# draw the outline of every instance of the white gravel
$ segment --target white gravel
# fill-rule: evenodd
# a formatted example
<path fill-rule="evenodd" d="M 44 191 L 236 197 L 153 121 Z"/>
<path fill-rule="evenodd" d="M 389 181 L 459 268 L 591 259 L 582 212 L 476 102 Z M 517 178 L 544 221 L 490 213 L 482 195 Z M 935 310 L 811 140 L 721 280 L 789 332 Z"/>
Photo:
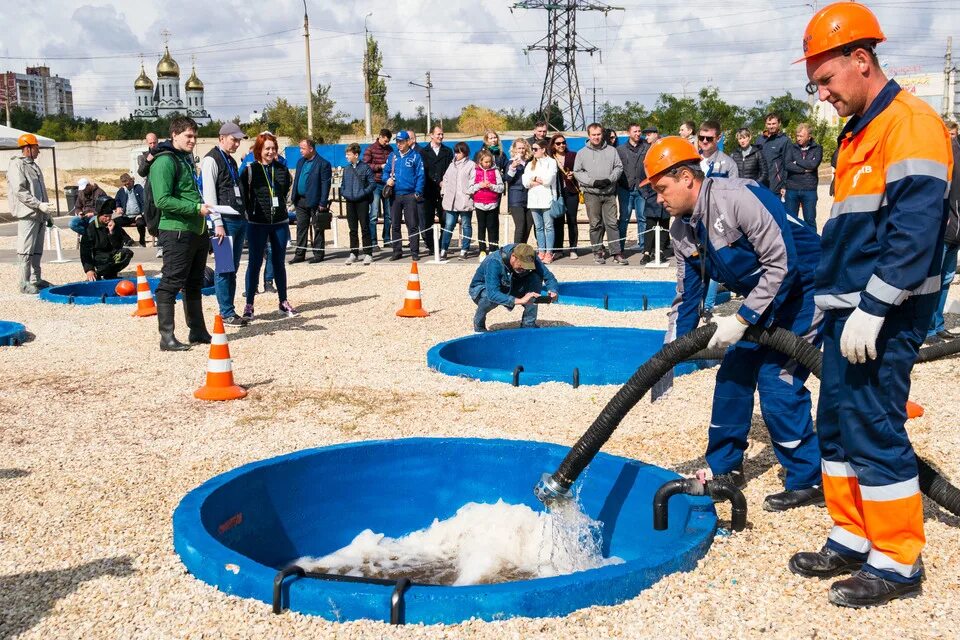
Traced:
<path fill-rule="evenodd" d="M 421 280 L 428 319 L 401 319 L 393 315 L 402 302 L 409 264 L 380 262 L 367 268 L 336 263 L 290 267 L 291 301 L 303 312 L 296 319 L 279 319 L 274 295 L 258 298 L 258 320 L 247 329 L 229 330 L 236 380 L 251 390 L 248 399 L 215 405 L 192 399 L 192 391 L 203 383 L 207 349 L 197 348 L 185 354 L 159 353 L 155 319 L 131 319 L 129 307 L 51 305 L 13 292 L 14 265 L 0 264 L 0 318 L 23 322 L 37 338 L 22 347 L 0 350 L 0 637 L 47 638 L 434 638 L 783 637 L 956 638 L 960 607 L 960 520 L 927 503 L 925 564 L 929 575 L 923 597 L 864 612 L 838 609 L 825 601 L 828 583 L 801 579 L 788 572 L 785 562 L 795 550 L 819 548 L 828 529 L 827 512 L 814 508 L 774 515 L 759 508 L 765 494 L 781 489 L 779 471 L 757 408 L 747 464 L 750 527 L 744 532 L 719 539 L 693 572 L 669 576 L 634 599 L 615 607 L 594 607 L 557 619 L 513 619 L 505 622 L 398 628 L 371 622 L 337 624 L 291 612 L 275 617 L 267 604 L 230 597 L 186 574 L 172 548 L 171 513 L 184 494 L 210 477 L 245 463 L 309 447 L 373 438 L 419 436 L 512 437 L 573 444 L 617 387 L 571 387 L 557 383 L 520 388 L 453 378 L 426 369 L 425 353 L 435 343 L 468 333 L 474 307 L 465 292 L 475 264 L 421 265 Z M 626 419 L 605 450 L 686 472 L 702 465 L 715 369 L 680 378 L 671 396 L 653 406 L 644 400 Z M 918 451 L 960 481 L 960 408 L 954 396 L 958 360 L 920 365 L 915 372 L 912 396 L 927 412 L 908 426 Z M 557 305 L 541 308 L 541 320 L 574 324 L 664 328 L 665 310 L 625 313 Z M 559 279 L 672 278 L 672 270 L 623 270 L 564 260 L 554 264 Z M 44 277 L 55 282 L 75 281 L 79 267 L 75 264 L 45 266 Z M 489 324 L 516 323 L 520 315 L 496 311 Z M 203 301 L 209 319 L 216 311 L 214 298 Z M 178 335 L 187 333 L 178 310 Z"/>

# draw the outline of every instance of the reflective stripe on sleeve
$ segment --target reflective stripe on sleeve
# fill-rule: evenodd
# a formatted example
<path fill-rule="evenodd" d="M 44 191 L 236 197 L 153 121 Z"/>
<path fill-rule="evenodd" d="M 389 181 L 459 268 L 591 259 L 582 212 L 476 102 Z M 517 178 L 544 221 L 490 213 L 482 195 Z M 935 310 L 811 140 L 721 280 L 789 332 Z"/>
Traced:
<path fill-rule="evenodd" d="M 933 160 L 914 158 L 909 158 L 892 164 L 887 168 L 886 177 L 886 183 L 891 183 L 912 176 L 918 176 L 929 177 L 947 182 L 948 177 L 947 167 L 944 163 Z"/>

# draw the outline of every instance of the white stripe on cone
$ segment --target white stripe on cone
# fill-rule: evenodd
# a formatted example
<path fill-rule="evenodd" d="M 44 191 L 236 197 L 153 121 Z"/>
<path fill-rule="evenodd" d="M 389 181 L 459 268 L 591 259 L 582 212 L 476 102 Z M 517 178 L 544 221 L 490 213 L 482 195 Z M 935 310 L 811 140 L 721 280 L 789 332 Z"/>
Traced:
<path fill-rule="evenodd" d="M 211 336 L 212 339 L 211 344 L 220 345 L 224 345 L 228 344 L 227 336 L 225 334 L 215 333 Z"/>
<path fill-rule="evenodd" d="M 214 359 L 208 360 L 208 364 L 207 371 L 213 373 L 224 373 L 232 371 L 232 358 L 227 358 L 225 359 Z"/>
<path fill-rule="evenodd" d="M 414 299 L 419 300 L 421 299 L 421 295 L 419 291 L 414 291 L 408 290 L 405 294 L 405 299 Z"/>

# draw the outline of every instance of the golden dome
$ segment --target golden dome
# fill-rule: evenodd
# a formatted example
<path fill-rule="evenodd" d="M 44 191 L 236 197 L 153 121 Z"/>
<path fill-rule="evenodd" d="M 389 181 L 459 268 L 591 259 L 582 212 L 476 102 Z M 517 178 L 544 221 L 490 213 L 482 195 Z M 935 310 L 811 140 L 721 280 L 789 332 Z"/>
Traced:
<path fill-rule="evenodd" d="M 153 81 L 145 74 L 145 70 L 141 64 L 141 73 L 135 82 L 135 90 L 148 90 L 152 91 L 154 87 Z"/>
<path fill-rule="evenodd" d="M 165 54 L 160 60 L 157 66 L 157 74 L 159 78 L 166 77 L 172 77 L 179 78 L 180 74 L 180 69 L 176 61 L 171 56 L 167 47 L 165 47 Z"/>
<path fill-rule="evenodd" d="M 185 85 L 185 90 L 189 91 L 192 90 L 203 91 L 204 87 L 202 82 L 199 79 L 196 74 L 195 68 L 193 68 L 192 73 L 190 77 L 187 81 Z"/>

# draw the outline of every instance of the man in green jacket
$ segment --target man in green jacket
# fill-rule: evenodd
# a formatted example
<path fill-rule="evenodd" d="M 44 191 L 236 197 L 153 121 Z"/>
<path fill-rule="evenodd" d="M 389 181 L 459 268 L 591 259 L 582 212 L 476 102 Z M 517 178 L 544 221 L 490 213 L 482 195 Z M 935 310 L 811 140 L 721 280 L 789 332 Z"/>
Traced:
<path fill-rule="evenodd" d="M 160 337 L 160 349 L 166 351 L 184 351 L 191 347 L 178 341 L 174 334 L 174 315 L 176 296 L 183 289 L 184 313 L 189 330 L 189 344 L 210 343 L 211 337 L 206 328 L 202 308 L 201 290 L 209 244 L 205 219 L 210 208 L 204 203 L 197 183 L 192 151 L 196 145 L 197 125 L 190 117 L 176 117 L 171 122 L 170 139 L 157 146 L 149 172 L 149 182 L 154 202 L 160 212 L 159 237 L 163 252 L 162 278 L 155 293 Z"/>

